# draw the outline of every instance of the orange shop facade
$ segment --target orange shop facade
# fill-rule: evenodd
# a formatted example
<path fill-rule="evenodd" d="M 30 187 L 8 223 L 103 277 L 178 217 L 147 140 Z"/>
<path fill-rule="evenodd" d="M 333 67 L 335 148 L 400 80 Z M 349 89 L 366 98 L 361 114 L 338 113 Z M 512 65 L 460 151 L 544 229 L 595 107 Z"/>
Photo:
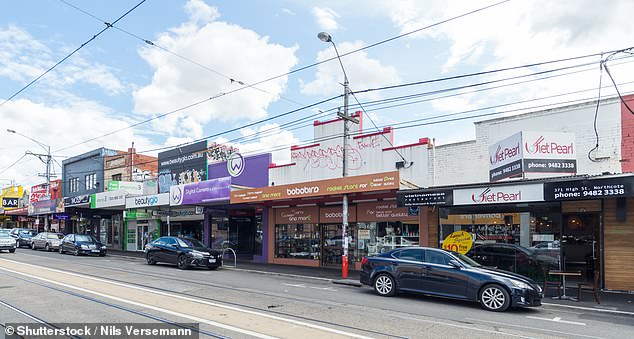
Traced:
<path fill-rule="evenodd" d="M 347 193 L 349 201 L 347 237 L 349 246 L 349 260 L 352 269 L 359 269 L 361 260 L 365 256 L 374 255 L 402 246 L 411 246 L 426 243 L 427 215 L 420 215 L 419 208 L 397 207 L 396 196 L 400 181 L 398 171 L 389 172 L 252 189 L 237 190 L 231 193 L 231 204 L 247 204 L 266 209 L 268 213 L 263 226 L 263 253 L 268 263 L 310 266 L 340 267 L 343 245 L 345 237 L 342 233 L 342 195 Z"/>

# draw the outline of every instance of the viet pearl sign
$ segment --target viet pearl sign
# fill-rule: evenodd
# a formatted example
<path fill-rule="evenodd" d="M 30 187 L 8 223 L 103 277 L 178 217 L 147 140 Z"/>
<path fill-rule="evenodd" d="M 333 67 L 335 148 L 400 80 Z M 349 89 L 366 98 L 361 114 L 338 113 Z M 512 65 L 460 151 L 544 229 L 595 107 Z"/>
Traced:
<path fill-rule="evenodd" d="M 574 133 L 522 131 L 494 144 L 489 147 L 490 181 L 492 182 L 512 177 L 527 177 L 526 173 L 538 173 L 529 176 L 534 178 L 565 174 L 575 174 L 577 170 L 576 161 L 576 153 L 575 138 Z"/>

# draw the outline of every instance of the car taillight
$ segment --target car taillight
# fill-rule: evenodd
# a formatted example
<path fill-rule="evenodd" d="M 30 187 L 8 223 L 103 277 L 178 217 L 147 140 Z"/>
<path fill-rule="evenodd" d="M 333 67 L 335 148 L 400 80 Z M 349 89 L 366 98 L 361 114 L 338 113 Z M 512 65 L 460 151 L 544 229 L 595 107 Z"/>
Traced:
<path fill-rule="evenodd" d="M 368 257 L 364 257 L 362 260 L 361 265 L 363 266 L 368 263 L 369 260 Z"/>

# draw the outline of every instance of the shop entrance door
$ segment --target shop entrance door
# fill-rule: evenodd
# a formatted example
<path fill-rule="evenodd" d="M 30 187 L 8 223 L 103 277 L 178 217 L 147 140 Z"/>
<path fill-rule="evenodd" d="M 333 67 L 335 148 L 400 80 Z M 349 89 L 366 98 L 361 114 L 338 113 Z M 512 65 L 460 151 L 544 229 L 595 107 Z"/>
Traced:
<path fill-rule="evenodd" d="M 137 224 L 136 245 L 136 250 L 139 251 L 143 251 L 145 246 L 145 244 L 147 244 L 149 238 L 148 237 L 148 224 Z"/>
<path fill-rule="evenodd" d="M 250 217 L 231 217 L 229 225 L 229 247 L 233 248 L 239 254 L 252 255 L 254 250 L 255 230 L 254 218 Z"/>
<path fill-rule="evenodd" d="M 324 266 L 340 267 L 342 263 L 343 244 L 342 225 L 340 224 L 321 225 L 322 241 L 322 246 L 321 265 Z M 356 229 L 349 223 L 347 230 L 349 242 L 348 243 L 348 263 L 354 267 L 354 249 L 356 234 Z"/>
<path fill-rule="evenodd" d="M 566 214 L 562 215 L 563 221 L 562 240 L 561 240 L 564 268 L 565 271 L 578 271 L 582 273 L 578 279 L 585 282 L 591 283 L 594 277 L 594 272 L 599 270 L 599 258 L 600 248 L 599 234 L 601 219 L 600 213 L 578 213 L 576 214 Z"/>

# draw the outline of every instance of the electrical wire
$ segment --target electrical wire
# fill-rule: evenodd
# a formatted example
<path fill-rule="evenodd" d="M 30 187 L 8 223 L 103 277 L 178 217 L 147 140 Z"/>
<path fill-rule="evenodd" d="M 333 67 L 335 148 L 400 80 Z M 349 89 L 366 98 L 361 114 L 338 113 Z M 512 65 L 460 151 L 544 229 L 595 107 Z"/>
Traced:
<path fill-rule="evenodd" d="M 51 71 L 69 58 L 85 46 L 94 40 L 104 32 L 110 28 L 116 23 L 122 19 L 146 1 L 147 0 L 141 0 L 140 2 L 111 23 L 105 22 L 103 23 L 107 26 L 93 36 L 59 61 L 51 67 L 30 82 L 8 98 L 0 104 L 0 108 L 3 106 L 32 85 Z"/>

